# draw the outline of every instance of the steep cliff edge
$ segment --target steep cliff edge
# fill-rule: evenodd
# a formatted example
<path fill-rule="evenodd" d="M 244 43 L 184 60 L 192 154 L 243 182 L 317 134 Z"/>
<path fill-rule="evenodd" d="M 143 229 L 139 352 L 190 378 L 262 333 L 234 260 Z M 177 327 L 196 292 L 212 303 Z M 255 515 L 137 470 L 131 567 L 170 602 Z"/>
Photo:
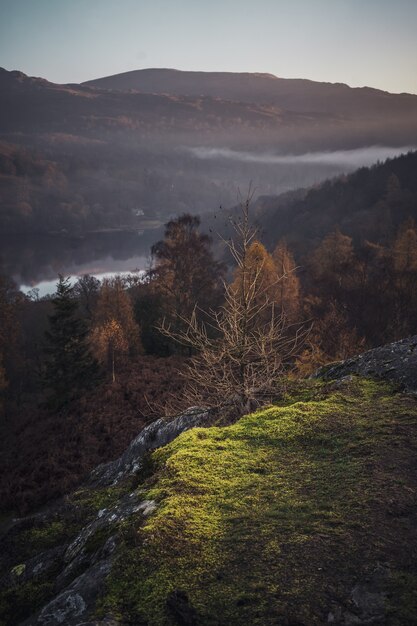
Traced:
<path fill-rule="evenodd" d="M 417 403 L 414 395 L 398 391 L 398 384 L 415 393 L 415 337 L 321 371 L 321 377 L 296 386 L 278 404 L 244 417 L 230 427 L 205 427 L 209 417 L 205 411 L 189 411 L 168 425 L 160 419 L 140 433 L 120 460 L 97 469 L 83 488 L 36 516 L 17 521 L 0 542 L 0 568 L 3 573 L 0 600 L 0 625 L 59 625 L 235 625 L 248 624 L 294 626 L 328 624 L 386 624 L 392 626 L 417 624 Z M 365 378 L 356 374 L 373 374 L 396 383 Z"/>

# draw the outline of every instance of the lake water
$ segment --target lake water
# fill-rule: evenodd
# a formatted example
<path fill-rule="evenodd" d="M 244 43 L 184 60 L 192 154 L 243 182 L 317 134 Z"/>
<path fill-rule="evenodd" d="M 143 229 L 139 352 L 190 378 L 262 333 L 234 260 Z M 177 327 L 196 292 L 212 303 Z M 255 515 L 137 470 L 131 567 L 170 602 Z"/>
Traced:
<path fill-rule="evenodd" d="M 117 275 L 125 275 L 137 271 L 142 272 L 150 266 L 150 246 L 163 236 L 160 228 L 140 234 L 135 232 L 121 232 L 95 233 L 83 236 L 57 235 L 42 235 L 2 237 L 0 241 L 2 265 L 6 274 L 12 277 L 21 290 L 27 294 L 33 288 L 39 289 L 39 297 L 55 292 L 59 274 L 70 276 L 73 283 L 82 275 L 89 274 L 101 279 Z"/>

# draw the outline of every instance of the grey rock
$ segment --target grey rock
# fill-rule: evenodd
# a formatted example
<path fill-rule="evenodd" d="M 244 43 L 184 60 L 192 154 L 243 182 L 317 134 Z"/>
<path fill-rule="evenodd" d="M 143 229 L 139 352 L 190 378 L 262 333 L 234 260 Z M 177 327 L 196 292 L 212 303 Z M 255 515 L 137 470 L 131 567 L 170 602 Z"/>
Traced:
<path fill-rule="evenodd" d="M 53 599 L 42 609 L 37 617 L 28 621 L 27 624 L 37 626 L 57 626 L 61 624 L 68 626 L 76 626 L 84 621 L 93 608 L 98 595 L 99 595 L 104 580 L 110 571 L 111 565 L 111 560 L 109 559 L 96 564 L 74 580 L 70 587 L 58 595 Z"/>
<path fill-rule="evenodd" d="M 90 475 L 90 484 L 96 486 L 116 485 L 125 477 L 137 473 L 140 469 L 143 458 L 147 452 L 170 443 L 181 433 L 194 427 L 208 425 L 212 414 L 208 408 L 192 407 L 171 421 L 159 419 L 145 427 L 141 432 L 131 443 L 123 455 L 116 460 L 112 462 L 98 466 Z"/>
<path fill-rule="evenodd" d="M 378 616 L 382 616 L 384 612 L 384 593 L 370 591 L 366 585 L 356 585 L 352 592 L 352 599 L 357 608 L 364 614 L 377 617 Z"/>
<path fill-rule="evenodd" d="M 353 374 L 372 377 L 398 384 L 402 389 L 408 393 L 417 395 L 417 334 L 412 337 L 370 350 L 358 356 L 336 364 L 322 367 L 314 374 L 313 378 L 321 378 L 325 380 L 339 380 Z"/>
<path fill-rule="evenodd" d="M 122 521 L 134 514 L 141 513 L 145 517 L 155 510 L 156 504 L 150 500 L 140 501 L 138 496 L 133 493 L 123 498 L 117 506 L 110 509 L 103 509 L 98 512 L 96 519 L 82 529 L 75 539 L 71 542 L 66 551 L 64 557 L 65 563 L 70 563 L 78 556 L 82 553 L 89 538 L 102 529 L 110 528 L 117 523 Z"/>
<path fill-rule="evenodd" d="M 134 492 L 120 498 L 117 504 L 111 507 L 101 509 L 93 520 L 88 523 L 71 541 L 58 549 L 60 572 L 56 578 L 55 589 L 56 596 L 37 613 L 24 622 L 24 626 L 56 626 L 60 624 L 71 626 L 117 626 L 118 622 L 111 616 L 99 621 L 90 618 L 105 578 L 111 569 L 111 565 L 118 543 L 118 524 L 136 513 L 144 517 L 152 514 L 156 508 L 156 502 L 149 500 L 141 501 L 138 493 Z M 169 422 L 160 419 L 146 427 L 132 442 L 124 454 L 116 461 L 100 466 L 92 473 L 86 486 L 92 488 L 110 485 L 115 485 L 125 477 L 136 473 L 140 468 L 145 454 L 149 451 L 169 443 L 184 431 L 199 425 L 209 425 L 211 414 L 210 410 L 193 407 Z M 12 578 L 18 576 L 25 577 L 46 571 L 48 554 L 44 553 L 28 562 L 17 566 L 9 574 Z M 61 503 L 53 509 L 54 515 L 64 514 L 65 503 Z M 34 523 L 32 519 L 17 520 L 21 525 Z M 103 535 L 99 536 L 96 547 L 94 535 L 103 531 Z M 46 517 L 50 516 L 50 511 L 46 510 Z M 77 512 L 76 507 L 74 512 L 71 508 L 71 515 Z"/>
<path fill-rule="evenodd" d="M 45 607 L 42 611 L 37 622 L 45 626 L 66 623 L 76 620 L 85 613 L 86 607 L 85 601 L 81 595 L 70 590 L 64 592 Z"/>

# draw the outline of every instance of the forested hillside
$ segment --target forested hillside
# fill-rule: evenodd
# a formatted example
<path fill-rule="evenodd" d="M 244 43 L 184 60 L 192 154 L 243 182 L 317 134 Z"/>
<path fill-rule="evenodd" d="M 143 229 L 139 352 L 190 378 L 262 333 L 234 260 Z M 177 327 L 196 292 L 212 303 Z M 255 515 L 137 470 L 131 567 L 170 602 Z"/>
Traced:
<path fill-rule="evenodd" d="M 394 237 L 400 224 L 409 218 L 417 219 L 417 152 L 411 152 L 405 155 L 376 164 L 369 168 L 361 168 L 349 175 L 336 178 L 297 193 L 295 198 L 290 195 L 276 198 L 272 197 L 261 197 L 257 203 L 256 212 L 265 243 L 271 246 L 279 237 L 284 237 L 301 258 L 323 237 L 336 228 L 353 238 L 356 245 L 368 240 L 378 244 L 386 244 Z"/>

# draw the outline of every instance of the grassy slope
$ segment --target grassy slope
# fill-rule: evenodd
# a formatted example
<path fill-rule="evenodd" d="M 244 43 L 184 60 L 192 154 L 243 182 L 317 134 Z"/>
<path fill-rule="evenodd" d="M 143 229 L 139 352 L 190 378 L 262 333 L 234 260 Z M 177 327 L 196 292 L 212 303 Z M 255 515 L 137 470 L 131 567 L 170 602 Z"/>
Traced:
<path fill-rule="evenodd" d="M 123 615 L 126 623 L 171 624 L 166 609 L 166 597 L 175 589 L 184 590 L 198 613 L 198 624 L 324 624 L 334 602 L 354 611 L 350 600 L 352 588 L 380 563 L 389 564 L 392 574 L 387 601 L 388 624 L 417 624 L 416 498 L 417 404 L 412 398 L 397 394 L 384 385 L 358 379 L 339 388 L 315 382 L 305 390 L 301 401 L 292 400 L 245 417 L 228 428 L 193 429 L 152 455 L 156 472 L 145 486 L 146 496 L 159 501 L 158 509 L 142 528 L 131 527 L 126 534 L 121 556 L 113 570 L 100 611 Z"/>

